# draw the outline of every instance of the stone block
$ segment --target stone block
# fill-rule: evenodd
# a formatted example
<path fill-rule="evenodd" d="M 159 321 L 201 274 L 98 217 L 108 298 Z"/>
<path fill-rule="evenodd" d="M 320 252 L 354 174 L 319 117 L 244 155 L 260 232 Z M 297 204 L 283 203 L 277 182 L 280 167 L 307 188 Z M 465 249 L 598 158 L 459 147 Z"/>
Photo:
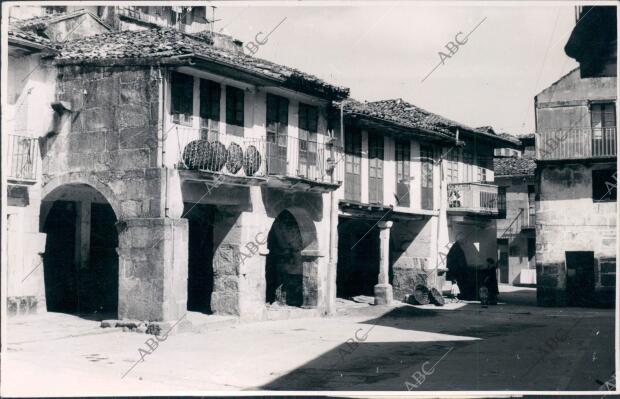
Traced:
<path fill-rule="evenodd" d="M 119 127 L 123 128 L 138 127 L 147 127 L 151 124 L 149 122 L 150 112 L 150 105 L 142 105 L 128 104 L 121 107 L 118 107 L 115 112 Z"/>
<path fill-rule="evenodd" d="M 80 116 L 83 124 L 84 131 L 92 131 L 111 130 L 115 130 L 115 123 L 116 123 L 114 114 L 105 109 L 101 108 L 94 108 L 90 109 L 86 109 L 80 112 Z"/>

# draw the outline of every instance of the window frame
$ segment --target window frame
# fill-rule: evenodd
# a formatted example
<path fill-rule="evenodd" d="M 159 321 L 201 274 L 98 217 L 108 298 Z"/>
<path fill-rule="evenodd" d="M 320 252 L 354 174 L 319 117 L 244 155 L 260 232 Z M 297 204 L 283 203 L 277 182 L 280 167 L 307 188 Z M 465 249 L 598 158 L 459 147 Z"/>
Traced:
<path fill-rule="evenodd" d="M 201 78 L 199 82 L 199 115 L 201 132 L 201 136 L 203 139 L 212 140 L 216 139 L 219 134 L 220 128 L 220 115 L 221 109 L 220 105 L 221 97 L 221 86 L 219 83 L 209 80 Z"/>
<path fill-rule="evenodd" d="M 194 101 L 194 81 L 195 77 L 192 75 L 184 74 L 173 70 L 170 75 L 170 113 L 173 123 L 186 126 L 192 126 L 193 109 Z M 189 91 L 189 94 L 182 92 L 185 90 Z"/>
<path fill-rule="evenodd" d="M 232 86 L 226 86 L 226 134 L 235 135 L 235 136 L 244 137 L 245 114 L 244 110 L 245 102 L 245 93 L 243 89 Z"/>
<path fill-rule="evenodd" d="M 617 202 L 617 170 L 610 168 L 604 168 L 602 169 L 594 169 L 591 171 L 592 191 L 592 199 L 594 203 Z M 599 177 L 595 177 L 595 174 L 611 173 L 612 171 L 611 178 Z M 594 185 L 598 182 L 604 186 L 599 188 Z M 601 195 L 602 191 L 604 191 L 605 195 Z"/>

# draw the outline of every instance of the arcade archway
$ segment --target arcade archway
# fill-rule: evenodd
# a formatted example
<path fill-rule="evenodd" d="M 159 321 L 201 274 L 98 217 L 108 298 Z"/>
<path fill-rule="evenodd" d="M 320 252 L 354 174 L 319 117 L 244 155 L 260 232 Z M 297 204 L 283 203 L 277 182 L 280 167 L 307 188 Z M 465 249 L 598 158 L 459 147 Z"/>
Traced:
<path fill-rule="evenodd" d="M 41 203 L 40 224 L 41 229 L 47 236 L 43 264 L 46 302 L 48 311 L 69 313 L 96 318 L 116 318 L 118 306 L 118 256 L 116 250 L 118 244 L 117 217 L 110 204 L 102 194 L 87 184 L 68 184 L 56 188 L 45 197 Z"/>

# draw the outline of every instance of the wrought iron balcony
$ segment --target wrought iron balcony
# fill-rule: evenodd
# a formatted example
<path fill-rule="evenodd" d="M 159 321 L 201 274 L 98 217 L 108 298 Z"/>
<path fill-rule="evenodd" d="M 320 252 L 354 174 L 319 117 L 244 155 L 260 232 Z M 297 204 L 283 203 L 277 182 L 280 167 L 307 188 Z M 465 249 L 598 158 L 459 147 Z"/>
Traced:
<path fill-rule="evenodd" d="M 177 154 L 177 168 L 240 178 L 240 181 L 256 178 L 269 181 L 271 177 L 296 183 L 339 185 L 338 165 L 330 157 L 337 158 L 337 154 L 331 143 L 305 140 L 285 135 L 250 138 L 221 133 L 213 130 L 195 128 L 178 125 L 169 133 L 167 140 L 176 142 L 175 147 Z"/>
<path fill-rule="evenodd" d="M 448 189 L 448 211 L 452 213 L 469 213 L 485 215 L 498 215 L 498 186 L 485 183 L 475 183 L 449 183 L 447 187 Z"/>
<path fill-rule="evenodd" d="M 617 144 L 616 131 L 616 127 L 607 127 L 603 128 L 585 128 L 546 130 L 541 131 L 536 134 L 536 152 L 538 160 L 586 159 L 615 157 Z"/>
<path fill-rule="evenodd" d="M 37 179 L 38 157 L 38 139 L 30 137 L 9 134 L 6 152 L 8 161 L 7 180 L 17 183 L 31 184 L 35 183 Z"/>

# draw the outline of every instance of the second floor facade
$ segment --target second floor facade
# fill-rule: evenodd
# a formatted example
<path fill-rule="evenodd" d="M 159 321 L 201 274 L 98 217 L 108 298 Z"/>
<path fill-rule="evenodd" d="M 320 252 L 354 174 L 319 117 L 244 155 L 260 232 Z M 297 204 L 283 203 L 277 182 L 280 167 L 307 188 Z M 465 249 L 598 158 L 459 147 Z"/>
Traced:
<path fill-rule="evenodd" d="M 615 159 L 617 154 L 617 123 L 616 119 L 617 87 L 616 77 L 603 77 L 581 78 L 579 68 L 577 68 L 540 93 L 535 98 L 536 140 L 537 160 L 544 161 L 581 160 L 592 159 Z"/>
<path fill-rule="evenodd" d="M 430 214 L 438 212 L 440 208 L 447 207 L 448 212 L 483 214 L 498 214 L 497 188 L 494 184 L 493 159 L 494 148 L 507 144 L 500 137 L 471 129 L 414 106 L 400 99 L 365 103 L 354 102 L 344 107 L 344 154 L 339 163 L 344 165 L 344 185 L 337 191 L 341 202 L 367 204 L 393 208 L 395 212 Z M 413 122 L 421 118 L 443 121 L 435 125 Z"/>

